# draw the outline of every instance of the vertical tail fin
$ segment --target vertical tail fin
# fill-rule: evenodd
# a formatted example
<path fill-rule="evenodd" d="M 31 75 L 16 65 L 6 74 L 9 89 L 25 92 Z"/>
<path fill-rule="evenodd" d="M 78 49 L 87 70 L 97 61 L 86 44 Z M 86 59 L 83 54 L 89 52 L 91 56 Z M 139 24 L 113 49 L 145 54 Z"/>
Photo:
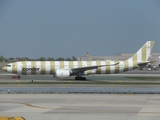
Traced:
<path fill-rule="evenodd" d="M 148 41 L 134 54 L 131 58 L 127 59 L 130 60 L 137 61 L 137 63 L 140 62 L 146 62 L 148 59 L 152 49 L 154 45 L 155 41 Z"/>

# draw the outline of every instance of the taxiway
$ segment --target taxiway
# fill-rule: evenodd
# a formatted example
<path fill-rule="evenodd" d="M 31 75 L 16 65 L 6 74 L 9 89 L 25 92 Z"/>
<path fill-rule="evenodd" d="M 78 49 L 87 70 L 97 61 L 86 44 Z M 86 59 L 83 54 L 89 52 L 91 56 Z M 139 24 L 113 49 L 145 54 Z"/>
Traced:
<path fill-rule="evenodd" d="M 113 120 L 159 120 L 160 116 L 160 95 L 154 94 L 1 94 L 0 97 L 0 115 L 3 116 L 21 116 L 25 118 L 27 120 L 76 120 Z"/>

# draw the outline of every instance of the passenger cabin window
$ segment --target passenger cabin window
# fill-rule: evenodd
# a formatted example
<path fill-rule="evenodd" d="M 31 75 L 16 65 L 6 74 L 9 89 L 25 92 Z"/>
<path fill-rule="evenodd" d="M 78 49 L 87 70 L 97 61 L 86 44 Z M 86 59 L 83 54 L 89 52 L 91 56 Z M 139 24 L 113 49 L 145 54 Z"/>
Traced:
<path fill-rule="evenodd" d="M 7 67 L 11 67 L 11 65 L 7 65 Z"/>

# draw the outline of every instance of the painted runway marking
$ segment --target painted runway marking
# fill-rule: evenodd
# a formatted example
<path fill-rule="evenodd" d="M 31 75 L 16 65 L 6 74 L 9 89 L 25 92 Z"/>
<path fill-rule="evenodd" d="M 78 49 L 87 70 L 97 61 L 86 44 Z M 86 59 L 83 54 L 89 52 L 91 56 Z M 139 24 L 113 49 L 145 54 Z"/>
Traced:
<path fill-rule="evenodd" d="M 19 102 L 5 101 L 0 101 L 1 102 L 10 103 L 21 104 L 25 105 L 29 107 L 37 108 L 48 109 L 52 109 L 52 110 L 56 108 L 43 107 L 39 106 L 35 106 L 31 104 L 27 103 Z"/>

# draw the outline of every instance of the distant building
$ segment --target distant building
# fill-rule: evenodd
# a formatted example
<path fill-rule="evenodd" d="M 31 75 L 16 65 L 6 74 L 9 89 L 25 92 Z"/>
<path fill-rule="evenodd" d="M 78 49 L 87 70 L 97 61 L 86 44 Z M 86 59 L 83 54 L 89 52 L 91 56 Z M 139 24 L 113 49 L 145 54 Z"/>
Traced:
<path fill-rule="evenodd" d="M 12 60 L 8 60 L 8 62 L 12 62 L 10 63 L 15 62 L 21 61 L 20 60 L 20 58 L 13 58 Z"/>
<path fill-rule="evenodd" d="M 88 53 L 84 56 L 78 57 L 78 60 L 81 61 L 93 61 L 102 60 L 106 60 L 121 61 L 126 60 L 134 55 L 131 53 L 118 53 L 114 56 L 93 56 Z M 149 56 L 149 61 L 156 61 L 154 64 L 154 65 L 159 66 L 160 62 L 160 53 L 151 53 L 150 58 Z"/>

